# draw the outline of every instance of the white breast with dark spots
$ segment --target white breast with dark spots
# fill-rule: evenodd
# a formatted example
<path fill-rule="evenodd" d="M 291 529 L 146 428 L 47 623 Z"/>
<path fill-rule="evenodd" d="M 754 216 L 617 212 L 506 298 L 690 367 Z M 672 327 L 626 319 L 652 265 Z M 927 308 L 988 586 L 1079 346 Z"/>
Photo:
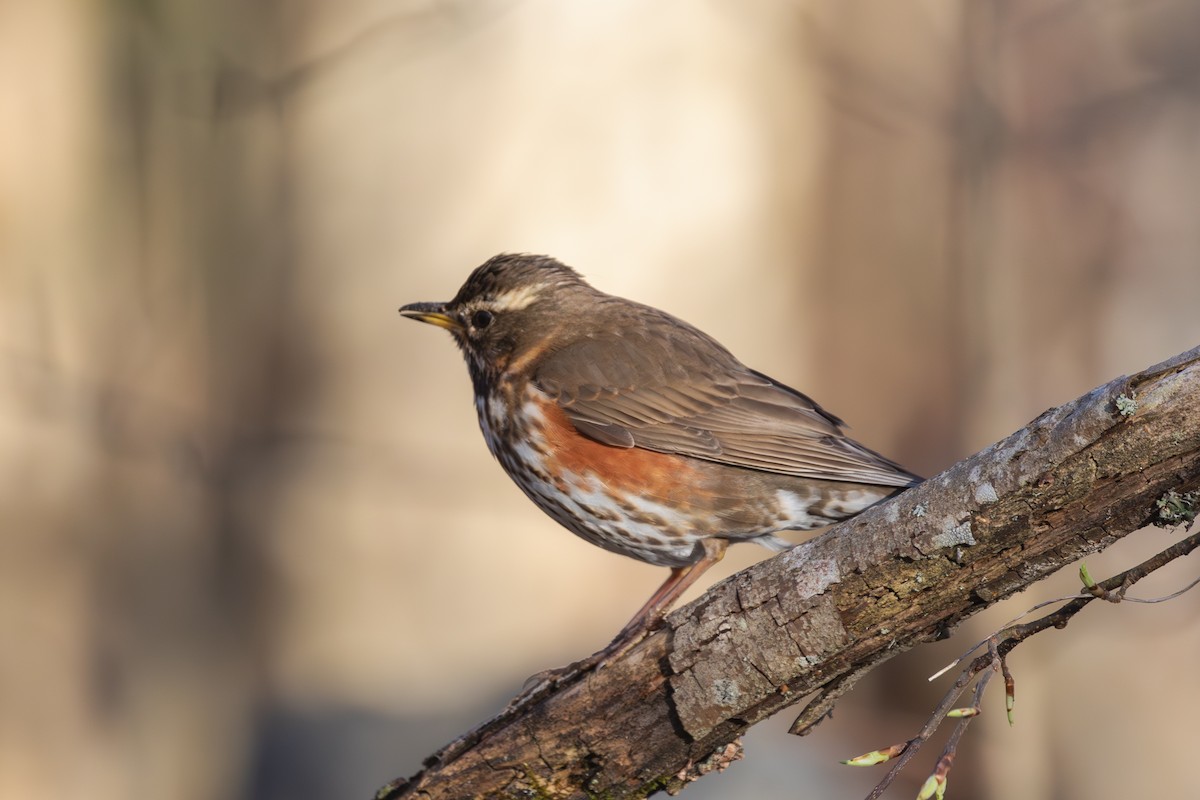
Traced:
<path fill-rule="evenodd" d="M 721 471 L 718 490 L 710 492 L 706 502 L 698 488 L 684 508 L 653 498 L 650 488 L 615 475 L 608 481 L 555 447 L 570 446 L 549 423 L 542 410 L 549 401 L 530 388 L 517 405 L 502 398 L 514 396 L 512 392 L 498 392 L 477 403 L 479 421 L 489 448 L 509 475 L 540 508 L 565 527 L 590 542 L 608 550 L 661 566 L 684 566 L 699 558 L 698 541 L 710 535 L 732 540 L 752 540 L 771 549 L 786 549 L 791 544 L 771 534 L 783 530 L 816 528 L 852 515 L 887 495 L 891 489 L 850 484 L 829 484 L 713 464 L 697 468 Z"/>
<path fill-rule="evenodd" d="M 627 492 L 614 491 L 593 474 L 579 474 L 556 467 L 553 451 L 544 434 L 545 421 L 537 403 L 528 398 L 513 412 L 504 401 L 494 395 L 490 400 L 477 400 L 477 410 L 481 428 L 490 450 L 518 486 L 545 512 L 573 533 L 602 548 L 660 566 L 683 566 L 694 562 L 701 555 L 696 545 L 702 537 L 695 532 L 689 518 L 670 506 Z"/>

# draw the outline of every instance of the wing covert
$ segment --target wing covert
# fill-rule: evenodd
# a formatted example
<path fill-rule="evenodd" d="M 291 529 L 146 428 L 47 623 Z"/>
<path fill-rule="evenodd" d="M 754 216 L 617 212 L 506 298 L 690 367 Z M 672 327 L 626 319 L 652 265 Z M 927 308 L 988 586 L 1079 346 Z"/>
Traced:
<path fill-rule="evenodd" d="M 821 479 L 903 487 L 918 479 L 893 462 L 851 440 L 841 432 L 842 422 L 804 395 L 744 366 L 718 343 L 690 326 L 663 315 L 671 324 L 629 327 L 619 332 L 584 337 L 544 358 L 533 377 L 537 386 L 557 402 L 580 433 L 605 444 L 679 454 L 750 469 Z"/>

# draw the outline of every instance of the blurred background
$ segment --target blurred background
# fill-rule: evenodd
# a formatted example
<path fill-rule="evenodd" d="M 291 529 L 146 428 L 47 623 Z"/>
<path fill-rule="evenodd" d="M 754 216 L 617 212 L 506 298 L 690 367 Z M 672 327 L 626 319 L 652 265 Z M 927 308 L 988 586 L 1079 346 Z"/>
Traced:
<path fill-rule="evenodd" d="M 471 268 L 500 250 L 551 253 L 582 271 L 597 287 L 667 309 L 710 332 L 751 365 L 805 391 L 851 424 L 853 436 L 924 474 L 934 474 L 1080 393 L 1200 344 L 1200 4 L 1180 0 L 933 2 L 476 0 L 232 2 L 0 2 L 0 636 L 0 798 L 362 798 L 503 705 L 530 673 L 571 661 L 605 644 L 666 573 L 586 545 L 535 509 L 490 460 L 476 424 L 467 372 L 447 335 L 400 319 L 402 302 L 449 299 Z M 1008 729 L 998 688 L 964 742 L 950 784 L 960 798 L 1195 797 L 1193 720 L 1200 709 L 1198 595 L 1159 606 L 1097 606 L 1014 652 L 1018 727 Z M 787 737 L 788 714 L 753 729 L 744 761 L 687 789 L 690 798 L 861 797 L 882 773 L 838 767 L 836 760 L 909 738 L 946 688 L 924 678 L 1033 602 L 1075 589 L 1065 573 L 971 621 L 954 640 L 902 655 L 872 674 L 809 739 Z M 1098 579 L 1128 566 L 1180 535 L 1154 528 L 1089 561 Z M 1199 569 L 1193 557 L 1137 587 L 1141 597 L 1171 592 Z M 767 554 L 743 545 L 711 574 L 719 579 Z M 894 794 L 910 797 L 940 750 L 940 738 Z"/>

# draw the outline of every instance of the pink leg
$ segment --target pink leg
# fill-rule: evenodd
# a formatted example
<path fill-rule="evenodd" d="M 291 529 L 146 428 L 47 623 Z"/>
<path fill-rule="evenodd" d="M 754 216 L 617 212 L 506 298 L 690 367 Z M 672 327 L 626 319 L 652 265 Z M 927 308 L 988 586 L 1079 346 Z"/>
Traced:
<path fill-rule="evenodd" d="M 621 630 L 609 645 L 584 661 L 597 664 L 610 660 L 638 642 L 661 621 L 674 603 L 703 573 L 722 559 L 728 544 L 725 540 L 709 539 L 703 541 L 705 553 L 699 561 L 685 567 L 672 569 L 670 575 Z"/>
<path fill-rule="evenodd" d="M 541 695 L 553 686 L 587 671 L 598 668 L 625 652 L 644 638 L 663 618 L 672 605 L 701 575 L 722 558 L 729 544 L 724 540 L 707 539 L 703 541 L 704 555 L 696 562 L 685 567 L 672 569 L 671 574 L 605 648 L 565 667 L 537 673 L 528 679 L 522 692 L 508 704 L 509 711 Z"/>

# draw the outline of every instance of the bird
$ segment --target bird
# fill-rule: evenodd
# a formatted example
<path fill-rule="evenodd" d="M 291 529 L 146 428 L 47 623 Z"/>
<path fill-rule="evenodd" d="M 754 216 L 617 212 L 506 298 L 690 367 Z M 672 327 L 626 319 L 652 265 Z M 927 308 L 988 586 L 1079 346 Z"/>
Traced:
<path fill-rule="evenodd" d="M 491 454 L 533 503 L 572 533 L 603 549 L 672 570 L 666 579 L 605 648 L 573 665 L 576 670 L 603 664 L 631 647 L 659 624 L 674 602 L 736 542 L 753 542 L 779 552 L 792 546 L 779 532 L 819 528 L 847 518 L 918 483 L 922 478 L 846 436 L 843 422 L 802 393 L 745 365 L 707 333 L 659 309 L 596 290 L 574 269 L 547 255 L 502 253 L 474 269 L 451 301 L 410 303 L 399 308 L 401 316 L 447 329 L 464 355 L 472 383 L 479 424 Z"/>

